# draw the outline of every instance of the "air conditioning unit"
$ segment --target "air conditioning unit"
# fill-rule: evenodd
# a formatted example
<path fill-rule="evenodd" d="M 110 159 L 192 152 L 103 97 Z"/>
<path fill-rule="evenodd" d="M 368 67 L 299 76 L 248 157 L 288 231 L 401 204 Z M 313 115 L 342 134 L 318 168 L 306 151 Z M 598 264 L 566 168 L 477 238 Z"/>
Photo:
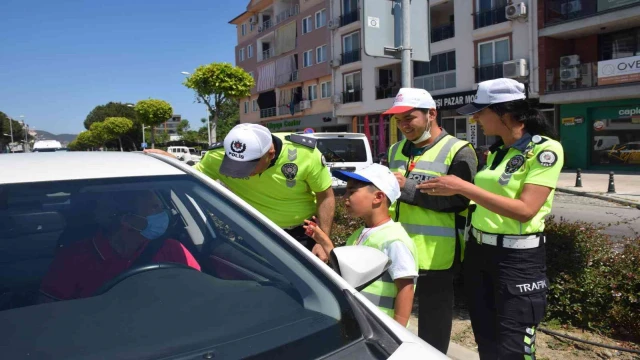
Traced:
<path fill-rule="evenodd" d="M 256 16 L 252 16 L 249 18 L 249 22 L 252 24 L 256 24 L 257 22 Z"/>
<path fill-rule="evenodd" d="M 528 72 L 527 63 L 525 59 L 518 59 L 516 60 L 506 61 L 502 63 L 503 69 L 503 76 L 506 78 L 518 78 L 527 76 Z"/>
<path fill-rule="evenodd" d="M 574 81 L 579 78 L 581 77 L 580 70 L 580 69 L 576 67 L 573 67 L 569 68 L 561 69 L 560 74 L 560 79 L 563 81 Z"/>
<path fill-rule="evenodd" d="M 560 57 L 560 61 L 561 67 L 566 67 L 575 66 L 580 64 L 580 59 L 579 55 L 571 55 L 567 56 Z"/>
<path fill-rule="evenodd" d="M 506 18 L 512 20 L 527 16 L 527 11 L 526 4 L 523 2 L 518 3 L 520 4 L 515 4 L 506 6 L 505 8 L 505 12 Z"/>
<path fill-rule="evenodd" d="M 327 24 L 328 29 L 333 30 L 333 29 L 337 29 L 339 26 L 339 21 L 335 19 L 333 20 L 329 20 Z"/>
<path fill-rule="evenodd" d="M 582 0 L 571 0 L 573 1 L 563 2 L 560 9 L 562 15 L 571 15 L 582 10 L 581 3 Z"/>
<path fill-rule="evenodd" d="M 335 60 L 331 60 L 330 59 L 329 64 L 332 68 L 336 68 L 340 66 L 341 62 L 339 59 L 333 59 Z"/>
<path fill-rule="evenodd" d="M 342 103 L 342 98 L 341 94 L 336 94 L 331 98 L 331 102 L 334 104 L 338 104 Z"/>
<path fill-rule="evenodd" d="M 301 110 L 310 109 L 311 107 L 311 101 L 307 100 L 302 100 L 300 103 L 300 108 Z"/>

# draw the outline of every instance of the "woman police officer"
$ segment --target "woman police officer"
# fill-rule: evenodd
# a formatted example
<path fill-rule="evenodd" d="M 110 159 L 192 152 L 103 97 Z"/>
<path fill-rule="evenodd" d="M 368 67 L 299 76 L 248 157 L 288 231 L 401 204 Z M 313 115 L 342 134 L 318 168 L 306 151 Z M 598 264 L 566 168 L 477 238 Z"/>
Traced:
<path fill-rule="evenodd" d="M 458 109 L 459 114 L 473 115 L 486 134 L 499 136 L 500 140 L 491 147 L 485 168 L 478 172 L 473 184 L 452 176 L 444 176 L 428 180 L 417 186 L 423 192 L 433 195 L 449 196 L 460 194 L 470 199 L 475 206 L 467 232 L 468 240 L 465 251 L 464 278 L 472 325 L 481 359 L 535 359 L 535 339 L 536 327 L 544 316 L 548 283 L 546 276 L 544 218 L 550 212 L 556 185 L 563 163 L 563 150 L 561 144 L 551 138 L 553 131 L 539 111 L 531 107 L 526 99 L 524 85 L 513 80 L 501 78 L 480 83 L 475 101 Z"/>

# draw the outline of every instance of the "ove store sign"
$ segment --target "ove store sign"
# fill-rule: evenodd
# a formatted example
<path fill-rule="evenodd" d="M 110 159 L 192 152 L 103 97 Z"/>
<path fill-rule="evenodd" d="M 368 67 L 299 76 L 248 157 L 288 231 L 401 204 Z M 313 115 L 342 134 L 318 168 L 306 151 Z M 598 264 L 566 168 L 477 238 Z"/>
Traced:
<path fill-rule="evenodd" d="M 636 82 L 640 81 L 640 56 L 632 56 L 634 57 L 629 57 L 611 60 L 602 61 L 598 62 L 598 86 L 632 82 Z"/>

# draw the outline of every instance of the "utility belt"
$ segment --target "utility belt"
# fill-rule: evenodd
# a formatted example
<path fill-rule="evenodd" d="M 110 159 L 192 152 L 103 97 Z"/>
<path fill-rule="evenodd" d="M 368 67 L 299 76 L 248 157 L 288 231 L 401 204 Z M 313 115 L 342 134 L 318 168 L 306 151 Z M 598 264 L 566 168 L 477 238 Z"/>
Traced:
<path fill-rule="evenodd" d="M 475 228 L 471 224 L 472 215 L 477 207 L 475 204 L 469 207 L 465 230 L 465 242 L 469 240 L 469 235 L 473 236 L 478 244 L 485 244 L 502 248 L 519 249 L 531 249 L 541 247 L 546 241 L 546 236 L 541 233 L 522 235 L 513 235 L 495 234 L 483 232 Z"/>

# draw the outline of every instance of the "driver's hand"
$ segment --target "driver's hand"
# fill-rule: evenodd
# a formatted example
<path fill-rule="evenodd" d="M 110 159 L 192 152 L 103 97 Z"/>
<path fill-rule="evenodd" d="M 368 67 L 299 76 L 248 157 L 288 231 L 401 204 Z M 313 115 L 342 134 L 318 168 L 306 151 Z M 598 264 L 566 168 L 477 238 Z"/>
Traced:
<path fill-rule="evenodd" d="M 177 158 L 176 156 L 163 150 L 159 149 L 146 149 L 145 148 L 144 153 L 153 153 L 167 156 L 175 158 Z"/>

